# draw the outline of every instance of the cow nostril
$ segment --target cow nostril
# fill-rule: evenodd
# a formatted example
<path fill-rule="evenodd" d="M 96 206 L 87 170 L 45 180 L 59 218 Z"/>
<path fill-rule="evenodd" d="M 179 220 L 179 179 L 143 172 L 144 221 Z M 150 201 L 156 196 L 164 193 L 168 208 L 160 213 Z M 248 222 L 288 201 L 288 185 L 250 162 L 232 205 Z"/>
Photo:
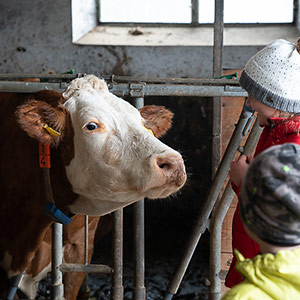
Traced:
<path fill-rule="evenodd" d="M 170 167 L 170 164 L 164 163 L 157 163 L 158 167 L 162 169 L 166 169 Z"/>
<path fill-rule="evenodd" d="M 157 158 L 156 161 L 156 163 L 159 168 L 165 170 L 163 171 L 167 171 L 173 168 L 174 162 L 172 160 L 164 158 Z"/>

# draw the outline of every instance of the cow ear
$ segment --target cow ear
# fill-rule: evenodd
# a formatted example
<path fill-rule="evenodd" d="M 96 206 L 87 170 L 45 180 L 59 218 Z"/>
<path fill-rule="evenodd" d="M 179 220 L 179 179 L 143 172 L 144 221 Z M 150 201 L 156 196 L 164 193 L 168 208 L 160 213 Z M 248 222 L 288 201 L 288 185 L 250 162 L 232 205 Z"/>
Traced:
<path fill-rule="evenodd" d="M 152 105 L 148 106 L 145 106 L 139 110 L 141 115 L 144 119 L 145 121 L 144 126 L 149 129 L 151 129 L 155 137 L 160 137 L 164 135 L 171 127 L 172 123 L 172 119 L 174 115 L 171 111 L 167 109 L 163 106 L 159 106 Z"/>
<path fill-rule="evenodd" d="M 66 119 L 67 112 L 65 108 L 61 105 L 54 107 L 47 103 L 42 101 L 31 100 L 26 103 L 17 107 L 16 114 L 19 123 L 22 129 L 31 137 L 42 143 L 47 143 L 56 146 L 58 145 L 63 136 Z"/>

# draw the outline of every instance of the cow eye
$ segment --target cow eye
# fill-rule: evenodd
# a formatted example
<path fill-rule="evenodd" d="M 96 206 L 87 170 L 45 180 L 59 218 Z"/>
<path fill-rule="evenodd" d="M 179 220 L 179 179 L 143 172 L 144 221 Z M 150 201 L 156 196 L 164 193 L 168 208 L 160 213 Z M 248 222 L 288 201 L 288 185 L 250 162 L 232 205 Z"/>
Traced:
<path fill-rule="evenodd" d="M 97 129 L 99 127 L 97 123 L 93 122 L 89 122 L 86 126 L 86 128 L 90 131 Z"/>

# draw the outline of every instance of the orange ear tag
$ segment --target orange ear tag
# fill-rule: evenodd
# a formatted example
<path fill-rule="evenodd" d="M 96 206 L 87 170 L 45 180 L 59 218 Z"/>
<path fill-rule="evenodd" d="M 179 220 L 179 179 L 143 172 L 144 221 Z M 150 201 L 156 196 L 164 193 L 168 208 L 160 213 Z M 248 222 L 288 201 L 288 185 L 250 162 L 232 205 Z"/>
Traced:
<path fill-rule="evenodd" d="M 39 164 L 41 168 L 49 168 L 51 167 L 50 152 L 50 145 L 48 144 L 43 143 L 39 143 Z"/>

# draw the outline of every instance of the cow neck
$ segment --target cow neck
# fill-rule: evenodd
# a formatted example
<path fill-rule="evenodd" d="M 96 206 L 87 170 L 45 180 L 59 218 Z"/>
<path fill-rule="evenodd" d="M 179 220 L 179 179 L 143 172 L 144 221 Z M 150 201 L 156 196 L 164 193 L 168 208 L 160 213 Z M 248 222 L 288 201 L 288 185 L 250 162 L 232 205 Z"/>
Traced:
<path fill-rule="evenodd" d="M 50 145 L 48 144 L 40 143 L 39 146 L 39 160 L 40 166 L 43 170 L 43 176 L 45 192 L 45 195 L 47 202 L 44 208 L 44 213 L 52 220 L 59 223 L 66 225 L 70 223 L 72 219 L 66 215 L 58 208 L 56 206 L 53 196 L 51 183 L 50 170 L 51 165 L 50 160 Z"/>

